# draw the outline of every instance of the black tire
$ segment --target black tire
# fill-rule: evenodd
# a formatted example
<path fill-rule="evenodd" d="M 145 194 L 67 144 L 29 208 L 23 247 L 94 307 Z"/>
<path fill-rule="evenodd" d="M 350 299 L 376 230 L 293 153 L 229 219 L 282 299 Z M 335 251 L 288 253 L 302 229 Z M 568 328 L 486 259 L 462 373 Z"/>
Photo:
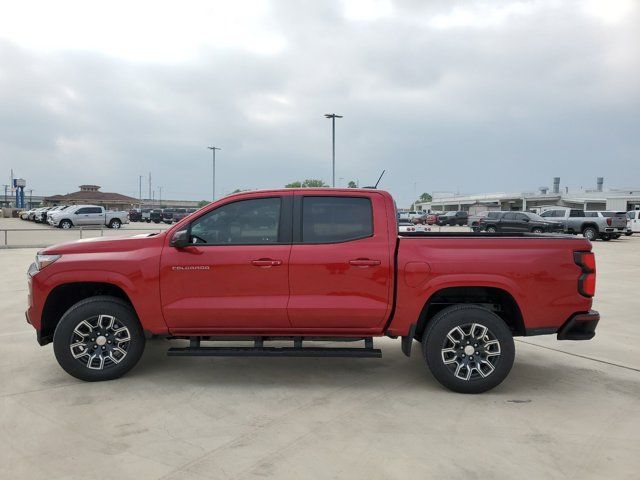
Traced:
<path fill-rule="evenodd" d="M 538 227 L 534 227 L 531 231 L 533 233 L 539 234 L 543 233 L 544 230 L 542 228 Z"/>
<path fill-rule="evenodd" d="M 53 342 L 54 353 L 59 364 L 69 374 L 83 381 L 96 381 L 111 380 L 122 376 L 137 364 L 144 350 L 145 337 L 137 316 L 129 304 L 119 298 L 108 296 L 97 296 L 82 300 L 71 307 L 62 317 L 55 330 Z M 75 347 L 75 358 L 72 349 L 73 344 L 80 346 Z M 111 328 L 104 327 L 111 321 Z M 100 368 L 90 368 L 88 364 Z M 98 352 L 92 356 L 89 352 Z M 93 327 L 89 330 L 87 323 Z M 97 322 L 97 327 L 92 326 Z M 120 353 L 117 348 L 125 353 Z M 128 337 L 129 341 L 124 341 Z"/>
<path fill-rule="evenodd" d="M 632 236 L 633 234 L 633 232 L 631 231 L 627 231 L 626 233 L 625 231 L 625 236 Z"/>
<path fill-rule="evenodd" d="M 591 241 L 595 241 L 597 238 L 598 234 L 598 230 L 594 227 L 588 226 L 589 227 L 585 227 L 582 231 L 582 235 L 586 238 Z"/>
<path fill-rule="evenodd" d="M 114 229 L 118 229 L 122 226 L 122 222 L 118 219 L 112 219 L 109 224 L 109 228 Z"/>
<path fill-rule="evenodd" d="M 496 227 L 491 225 L 486 227 L 485 230 L 488 233 L 495 233 L 497 232 L 497 228 Z"/>
<path fill-rule="evenodd" d="M 73 227 L 73 223 L 70 221 L 72 220 L 64 219 L 59 223 L 59 228 L 65 229 L 69 229 Z"/>
<path fill-rule="evenodd" d="M 600 236 L 600 239 L 604 241 L 608 241 L 611 240 L 611 236 L 607 234 L 604 234 Z"/>
<path fill-rule="evenodd" d="M 621 236 L 621 234 L 614 234 L 610 236 L 612 237 L 610 238 L 615 239 L 619 239 Z"/>
<path fill-rule="evenodd" d="M 438 382 L 447 388 L 456 392 L 473 394 L 485 392 L 499 385 L 508 375 L 513 365 L 515 357 L 515 346 L 511 332 L 503 320 L 491 311 L 478 306 L 462 304 L 448 307 L 437 313 L 429 322 L 422 337 L 422 347 L 423 355 L 431 372 Z M 460 334 L 460 342 L 454 344 L 448 336 L 457 329 L 465 333 L 469 331 L 470 335 L 467 340 Z M 448 357 L 449 363 L 445 364 L 445 356 L 453 353 L 454 357 Z M 475 353 L 469 354 L 468 349 L 479 349 Z M 481 346 L 487 342 L 487 345 L 483 351 Z M 478 353 L 482 361 L 477 363 Z M 476 354 L 476 361 L 471 361 Z M 460 378 L 467 375 L 468 379 Z M 474 344 L 473 340 L 479 342 Z"/>

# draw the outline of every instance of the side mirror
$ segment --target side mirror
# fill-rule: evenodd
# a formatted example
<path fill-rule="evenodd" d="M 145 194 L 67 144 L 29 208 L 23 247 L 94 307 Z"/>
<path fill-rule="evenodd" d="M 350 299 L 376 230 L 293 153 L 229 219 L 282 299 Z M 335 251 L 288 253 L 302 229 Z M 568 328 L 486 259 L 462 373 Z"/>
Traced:
<path fill-rule="evenodd" d="M 170 246 L 180 249 L 181 248 L 185 248 L 190 245 L 189 241 L 189 237 L 188 230 L 180 230 L 174 233 L 172 237 L 170 242 Z"/>

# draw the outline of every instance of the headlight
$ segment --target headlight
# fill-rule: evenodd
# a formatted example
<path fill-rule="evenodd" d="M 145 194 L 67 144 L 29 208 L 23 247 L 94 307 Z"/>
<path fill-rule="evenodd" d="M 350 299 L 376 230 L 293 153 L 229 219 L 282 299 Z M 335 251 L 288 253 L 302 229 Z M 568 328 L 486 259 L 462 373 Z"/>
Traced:
<path fill-rule="evenodd" d="M 36 260 L 29 269 L 29 275 L 32 276 L 39 271 L 45 268 L 53 263 L 61 257 L 61 255 L 54 255 L 36 254 Z"/>

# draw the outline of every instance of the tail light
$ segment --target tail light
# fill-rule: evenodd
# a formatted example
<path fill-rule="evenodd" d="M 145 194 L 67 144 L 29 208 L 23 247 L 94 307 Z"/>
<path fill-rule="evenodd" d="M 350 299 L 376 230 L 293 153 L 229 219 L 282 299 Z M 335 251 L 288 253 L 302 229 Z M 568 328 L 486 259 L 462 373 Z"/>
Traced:
<path fill-rule="evenodd" d="M 612 217 L 611 219 L 610 217 L 606 219 L 606 222 L 608 226 L 611 226 L 612 224 Z"/>
<path fill-rule="evenodd" d="M 596 279 L 596 268 L 595 257 L 592 252 L 574 252 L 574 260 L 577 265 L 581 267 L 582 273 L 578 280 L 578 292 L 585 297 L 593 297 L 595 293 Z"/>

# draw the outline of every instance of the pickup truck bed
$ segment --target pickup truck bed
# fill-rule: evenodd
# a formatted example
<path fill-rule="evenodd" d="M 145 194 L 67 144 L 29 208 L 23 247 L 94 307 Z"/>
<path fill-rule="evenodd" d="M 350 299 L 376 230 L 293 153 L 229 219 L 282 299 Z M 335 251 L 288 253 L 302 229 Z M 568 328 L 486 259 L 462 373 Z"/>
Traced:
<path fill-rule="evenodd" d="M 53 341 L 57 360 L 68 373 L 84 380 L 102 380 L 119 377 L 135 365 L 144 347 L 145 337 L 158 336 L 189 340 L 189 346 L 169 349 L 169 355 L 340 356 L 380 357 L 381 352 L 373 347 L 373 336 L 402 337 L 401 349 L 410 356 L 414 340 L 420 342 L 427 365 L 438 381 L 457 392 L 479 392 L 495 387 L 508 375 L 515 353 L 513 336 L 557 333 L 559 339 L 591 339 L 600 315 L 590 310 L 595 287 L 595 263 L 589 240 L 572 236 L 529 234 L 441 233 L 406 233 L 398 236 L 394 201 L 387 192 L 362 189 L 288 189 L 234 194 L 198 211 L 162 233 L 120 239 L 106 238 L 56 245 L 41 251 L 30 270 L 28 320 L 42 345 Z M 213 346 L 206 343 L 220 340 L 251 341 L 249 346 Z M 341 341 L 339 346 L 308 347 L 310 341 Z M 290 339 L 291 347 L 267 346 L 266 341 Z M 364 342 L 364 348 L 344 347 L 346 341 Z"/>

